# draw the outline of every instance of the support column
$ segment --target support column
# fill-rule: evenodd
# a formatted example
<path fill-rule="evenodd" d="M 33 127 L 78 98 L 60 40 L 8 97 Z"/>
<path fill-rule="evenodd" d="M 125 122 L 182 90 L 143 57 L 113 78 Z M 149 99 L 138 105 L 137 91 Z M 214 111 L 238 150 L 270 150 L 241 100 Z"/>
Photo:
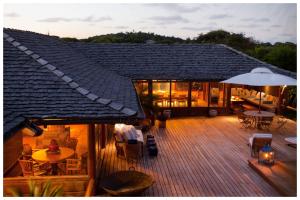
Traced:
<path fill-rule="evenodd" d="M 169 81 L 170 85 L 170 93 L 169 91 L 170 98 L 169 99 L 170 103 L 169 108 L 171 108 L 172 96 L 172 81 L 171 80 Z"/>
<path fill-rule="evenodd" d="M 104 148 L 105 148 L 106 144 L 106 131 L 105 124 L 101 124 L 101 132 L 100 130 L 101 136 L 101 149 Z"/>
<path fill-rule="evenodd" d="M 192 83 L 193 82 L 189 81 L 188 95 L 188 108 L 191 108 L 192 99 L 191 95 L 192 89 Z"/>
<path fill-rule="evenodd" d="M 148 80 L 148 94 L 151 100 L 151 101 L 153 105 L 153 91 L 152 80 Z"/>
<path fill-rule="evenodd" d="M 229 84 L 225 84 L 226 88 L 226 94 L 227 92 L 226 101 L 226 108 L 227 112 L 230 112 L 231 108 L 231 86 L 233 85 Z"/>
<path fill-rule="evenodd" d="M 96 171 L 96 160 L 95 143 L 95 125 L 93 124 L 89 124 L 88 127 L 88 174 L 91 179 L 95 179 Z"/>

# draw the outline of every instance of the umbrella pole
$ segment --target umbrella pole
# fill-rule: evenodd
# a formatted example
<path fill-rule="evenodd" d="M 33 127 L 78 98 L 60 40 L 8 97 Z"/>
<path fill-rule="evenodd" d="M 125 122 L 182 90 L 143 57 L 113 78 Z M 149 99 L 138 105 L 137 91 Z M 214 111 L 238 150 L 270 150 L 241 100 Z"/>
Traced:
<path fill-rule="evenodd" d="M 258 88 L 260 88 L 259 92 L 260 90 L 260 94 L 259 105 L 259 109 L 258 113 L 261 113 L 261 95 L 262 91 L 261 87 Z"/>

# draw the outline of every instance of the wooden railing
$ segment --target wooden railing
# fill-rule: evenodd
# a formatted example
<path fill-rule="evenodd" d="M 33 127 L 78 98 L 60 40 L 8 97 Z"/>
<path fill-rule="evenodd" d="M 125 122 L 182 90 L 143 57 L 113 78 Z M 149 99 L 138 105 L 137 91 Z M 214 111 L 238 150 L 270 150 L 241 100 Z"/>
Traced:
<path fill-rule="evenodd" d="M 64 191 L 63 196 L 84 196 L 87 194 L 93 195 L 93 181 L 90 181 L 89 176 L 85 175 L 77 175 L 75 176 L 35 176 L 28 178 L 30 177 L 16 177 L 4 178 L 3 183 L 3 190 L 4 196 L 11 196 L 11 194 L 9 190 L 9 188 L 18 188 L 22 192 L 23 196 L 28 196 L 29 194 L 28 182 L 31 180 L 38 184 L 46 183 L 49 179 L 53 185 L 51 186 L 62 185 Z"/>

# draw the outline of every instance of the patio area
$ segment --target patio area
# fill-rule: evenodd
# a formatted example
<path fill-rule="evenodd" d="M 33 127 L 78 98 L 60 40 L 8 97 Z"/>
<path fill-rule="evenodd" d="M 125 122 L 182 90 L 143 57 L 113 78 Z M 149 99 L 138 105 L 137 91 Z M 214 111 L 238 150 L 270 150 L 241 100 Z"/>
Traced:
<path fill-rule="evenodd" d="M 247 145 L 249 137 L 255 132 L 263 132 L 253 129 L 242 129 L 236 116 L 221 116 L 213 118 L 201 117 L 182 118 L 167 120 L 167 129 L 161 129 L 154 127 L 148 132 L 155 136 L 159 152 L 157 157 L 149 157 L 145 149 L 144 156 L 135 166 L 136 170 L 144 172 L 153 176 L 155 180 L 154 185 L 144 192 L 142 196 L 279 196 L 281 195 L 253 170 L 248 164 L 248 160 L 250 157 L 250 151 Z M 286 145 L 284 137 L 296 136 L 296 122 L 289 120 L 285 126 L 280 129 L 276 129 L 277 125 L 275 119 L 272 126 L 268 132 L 273 134 L 272 146 L 276 154 L 276 158 L 285 161 L 296 161 L 296 149 Z M 113 140 L 110 140 L 104 152 L 100 176 L 101 178 L 119 170 L 128 170 L 129 166 L 125 160 L 117 157 Z M 102 196 L 108 195 L 99 188 L 96 195 Z"/>

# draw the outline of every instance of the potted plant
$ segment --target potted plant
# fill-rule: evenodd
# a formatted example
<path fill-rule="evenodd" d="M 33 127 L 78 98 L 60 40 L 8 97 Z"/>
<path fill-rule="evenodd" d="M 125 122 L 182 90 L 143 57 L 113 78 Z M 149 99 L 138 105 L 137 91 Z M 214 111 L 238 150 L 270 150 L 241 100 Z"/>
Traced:
<path fill-rule="evenodd" d="M 218 113 L 216 109 L 209 109 L 209 115 L 210 117 L 214 117 L 218 115 Z"/>
<path fill-rule="evenodd" d="M 28 183 L 29 193 L 29 197 L 58 197 L 63 196 L 63 189 L 62 185 L 53 186 L 50 180 L 44 183 L 40 184 L 33 182 L 35 181 L 30 180 Z M 7 196 L 7 195 L 15 197 L 20 197 L 24 196 L 20 188 L 9 188 L 9 194 L 4 195 Z"/>

